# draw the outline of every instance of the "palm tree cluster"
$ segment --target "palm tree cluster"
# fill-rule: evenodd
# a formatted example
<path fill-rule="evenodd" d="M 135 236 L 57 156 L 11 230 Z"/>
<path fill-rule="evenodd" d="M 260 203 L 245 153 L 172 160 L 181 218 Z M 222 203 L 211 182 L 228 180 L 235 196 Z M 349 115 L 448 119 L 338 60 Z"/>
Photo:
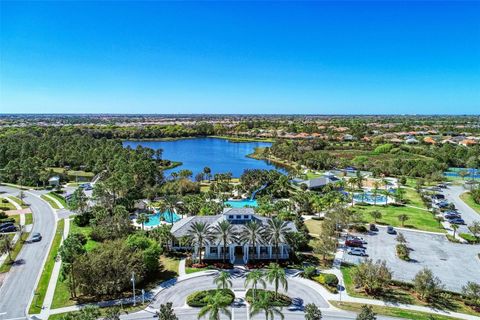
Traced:
<path fill-rule="evenodd" d="M 227 246 L 232 243 L 247 244 L 255 249 L 257 245 L 272 245 L 274 255 L 277 261 L 281 254 L 280 249 L 280 245 L 287 242 L 287 237 L 290 232 L 287 222 L 275 217 L 270 219 L 264 224 L 258 220 L 254 220 L 250 221 L 238 228 L 233 225 L 227 220 L 223 220 L 213 225 L 199 221 L 193 222 L 188 232 L 189 237 L 198 250 L 199 263 L 202 263 L 202 249 L 211 243 L 220 243 L 223 250 L 222 258 L 224 263 L 226 260 Z"/>

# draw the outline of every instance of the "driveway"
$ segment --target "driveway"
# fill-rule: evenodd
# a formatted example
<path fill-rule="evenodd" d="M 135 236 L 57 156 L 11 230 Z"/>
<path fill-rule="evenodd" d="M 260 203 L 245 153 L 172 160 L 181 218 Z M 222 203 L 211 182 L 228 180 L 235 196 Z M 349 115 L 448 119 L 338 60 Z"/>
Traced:
<path fill-rule="evenodd" d="M 32 232 L 40 232 L 43 237 L 42 241 L 34 243 L 25 243 L 21 251 L 17 257 L 16 263 L 7 274 L 0 288 L 0 314 L 4 313 L 3 320 L 15 318 L 26 318 L 26 310 L 35 289 L 37 279 L 42 269 L 44 260 L 48 253 L 50 245 L 54 235 L 55 217 L 54 213 L 44 201 L 26 191 L 24 201 L 29 204 L 33 214 L 34 222 Z M 20 190 L 13 188 L 4 186 L 0 186 L 0 192 L 5 192 L 17 196 Z"/>
<path fill-rule="evenodd" d="M 175 283 L 171 286 L 161 291 L 155 298 L 151 305 L 154 308 L 159 308 L 159 305 L 168 301 L 173 303 L 173 307 L 185 307 L 187 296 L 195 291 L 213 289 L 217 288 L 213 281 L 213 275 L 204 275 Z M 289 278 L 288 283 L 288 290 L 287 294 L 293 299 L 302 299 L 304 304 L 313 303 L 322 308 L 328 308 L 329 305 L 325 299 L 314 289 L 306 286 L 296 279 L 294 278 Z M 233 275 L 232 279 L 232 290 L 235 290 L 237 296 L 241 295 L 244 296 L 246 291 L 244 286 L 245 276 L 243 272 L 238 272 Z M 272 286 L 268 284 L 266 289 L 273 290 Z M 285 293 L 282 289 L 278 291 Z"/>
<path fill-rule="evenodd" d="M 393 272 L 394 279 L 405 281 L 412 281 L 417 272 L 424 267 L 430 268 L 435 275 L 439 277 L 448 290 L 459 292 L 464 285 L 469 281 L 474 281 L 478 282 L 480 278 L 480 260 L 478 256 L 480 252 L 480 245 L 474 245 L 460 244 L 449 242 L 445 236 L 436 234 L 415 231 L 401 230 L 407 241 L 407 246 L 412 249 L 410 256 L 413 261 L 407 262 L 402 260 L 397 257 L 395 252 L 396 240 L 396 236 L 387 234 L 385 228 L 379 227 L 379 232 L 364 236 L 362 236 L 369 243 L 365 245 L 366 252 L 372 260 L 386 260 L 388 266 Z M 345 262 L 353 263 L 357 264 L 366 258 L 349 255 L 345 253 L 343 258 Z"/>

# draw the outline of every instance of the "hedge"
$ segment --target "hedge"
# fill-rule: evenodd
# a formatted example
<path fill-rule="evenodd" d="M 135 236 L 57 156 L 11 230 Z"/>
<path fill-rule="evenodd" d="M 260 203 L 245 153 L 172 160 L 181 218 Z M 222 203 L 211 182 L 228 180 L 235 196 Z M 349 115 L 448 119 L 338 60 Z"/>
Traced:
<path fill-rule="evenodd" d="M 292 299 L 284 294 L 279 293 L 278 292 L 276 298 L 275 296 L 275 292 L 273 291 L 261 289 L 257 289 L 256 291 L 255 289 L 255 294 L 256 298 L 259 296 L 267 296 L 267 297 L 272 305 L 275 306 L 280 307 L 284 307 L 288 306 L 292 304 Z M 253 301 L 253 293 L 254 289 L 249 289 L 246 293 L 246 301 L 250 303 L 254 302 Z"/>
<path fill-rule="evenodd" d="M 459 236 L 463 239 L 467 241 L 469 243 L 473 244 L 480 243 L 480 238 L 470 234 L 466 233 L 460 233 Z"/>
<path fill-rule="evenodd" d="M 213 290 L 208 290 L 198 291 L 191 294 L 187 297 L 187 305 L 191 307 L 203 307 L 207 305 L 208 298 L 215 295 L 218 291 L 222 292 L 222 295 L 229 298 L 226 302 L 225 305 L 229 305 L 233 302 L 235 295 L 232 290 L 228 289 L 211 289 Z"/>
<path fill-rule="evenodd" d="M 313 280 L 324 286 L 326 289 L 333 293 L 337 293 L 338 291 L 337 287 L 339 283 L 339 281 L 336 275 L 334 274 L 325 273 L 321 273 L 321 274 L 315 277 L 313 277 Z"/>

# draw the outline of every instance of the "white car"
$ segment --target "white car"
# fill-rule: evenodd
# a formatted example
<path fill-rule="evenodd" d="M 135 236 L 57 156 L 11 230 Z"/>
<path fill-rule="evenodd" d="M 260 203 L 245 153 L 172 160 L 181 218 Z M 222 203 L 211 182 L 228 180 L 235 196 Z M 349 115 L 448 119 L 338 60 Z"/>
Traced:
<path fill-rule="evenodd" d="M 350 255 L 363 256 L 367 256 L 365 249 L 361 248 L 350 248 L 347 253 Z"/>

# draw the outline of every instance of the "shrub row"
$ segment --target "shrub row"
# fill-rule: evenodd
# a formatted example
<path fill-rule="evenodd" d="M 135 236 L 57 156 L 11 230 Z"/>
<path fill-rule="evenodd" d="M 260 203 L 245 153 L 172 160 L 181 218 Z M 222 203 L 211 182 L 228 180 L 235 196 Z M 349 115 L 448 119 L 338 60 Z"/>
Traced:
<path fill-rule="evenodd" d="M 274 291 L 273 291 L 261 289 L 257 289 L 256 291 L 255 289 L 255 296 L 256 300 L 258 296 L 266 296 L 270 302 L 271 305 L 279 307 L 285 307 L 291 305 L 292 301 L 292 299 L 284 294 L 279 293 L 278 292 L 276 296 Z M 246 293 L 246 300 L 247 302 L 252 303 L 253 301 L 253 297 L 254 289 L 249 289 Z"/>
<path fill-rule="evenodd" d="M 338 291 L 337 286 L 338 288 L 339 281 L 336 275 L 334 274 L 325 273 L 321 273 L 320 275 L 313 277 L 313 280 L 325 287 L 328 290 L 333 293 L 337 293 Z"/>
<path fill-rule="evenodd" d="M 214 289 L 208 290 L 198 291 L 191 294 L 187 298 L 187 305 L 191 307 L 204 307 L 207 303 L 209 298 L 213 296 L 220 291 L 224 297 L 229 298 L 225 300 L 225 305 L 229 305 L 233 302 L 235 295 L 232 290 L 228 289 Z"/>

